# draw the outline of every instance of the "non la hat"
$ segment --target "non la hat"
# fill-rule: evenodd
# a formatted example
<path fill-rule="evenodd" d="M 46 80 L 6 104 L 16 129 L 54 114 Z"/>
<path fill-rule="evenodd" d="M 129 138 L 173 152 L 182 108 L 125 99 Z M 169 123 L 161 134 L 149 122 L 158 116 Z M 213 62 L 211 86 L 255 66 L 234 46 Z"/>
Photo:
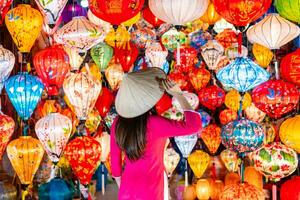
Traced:
<path fill-rule="evenodd" d="M 117 113 L 121 116 L 125 118 L 133 118 L 141 115 L 153 108 L 156 103 L 160 100 L 164 93 L 164 90 L 161 89 L 159 83 L 157 79 L 158 78 L 166 79 L 166 75 L 164 71 L 159 68 L 152 67 L 146 69 L 134 72 L 129 73 L 124 76 L 119 88 L 116 98 L 115 104 Z"/>

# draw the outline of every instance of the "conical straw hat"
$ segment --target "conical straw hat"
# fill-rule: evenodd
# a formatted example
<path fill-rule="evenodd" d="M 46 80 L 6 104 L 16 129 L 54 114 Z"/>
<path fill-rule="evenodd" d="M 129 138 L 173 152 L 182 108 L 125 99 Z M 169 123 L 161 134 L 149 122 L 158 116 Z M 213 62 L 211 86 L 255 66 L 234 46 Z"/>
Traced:
<path fill-rule="evenodd" d="M 115 104 L 117 112 L 119 115 L 125 118 L 133 118 L 143 114 L 150 110 L 160 99 L 163 96 L 164 90 L 161 89 L 157 78 L 161 78 L 165 79 L 166 75 L 162 69 L 153 67 L 149 68 L 135 72 L 129 73 L 125 75 L 120 86 L 116 99 Z"/>

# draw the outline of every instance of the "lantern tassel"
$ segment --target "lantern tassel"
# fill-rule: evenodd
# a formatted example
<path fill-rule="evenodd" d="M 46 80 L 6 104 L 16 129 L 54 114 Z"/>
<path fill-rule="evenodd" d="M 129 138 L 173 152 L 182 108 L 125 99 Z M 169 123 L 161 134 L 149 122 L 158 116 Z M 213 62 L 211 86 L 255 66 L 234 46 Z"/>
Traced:
<path fill-rule="evenodd" d="M 272 187 L 272 200 L 277 200 L 277 188 L 276 184 L 273 184 Z"/>
<path fill-rule="evenodd" d="M 177 65 L 181 65 L 180 51 L 180 47 L 179 38 L 177 41 L 177 50 L 176 48 L 177 52 L 176 56 L 177 64 Z"/>
<path fill-rule="evenodd" d="M 240 56 L 242 53 L 242 42 L 243 36 L 242 38 L 242 33 L 240 30 L 238 33 L 238 55 Z"/>
<path fill-rule="evenodd" d="M 104 163 L 102 163 L 101 166 L 101 175 L 102 185 L 101 183 L 102 189 L 102 195 L 106 194 L 105 193 L 105 182 L 104 177 L 105 179 L 104 174 Z"/>
<path fill-rule="evenodd" d="M 26 197 L 29 193 L 27 189 L 26 190 L 22 190 L 22 200 L 25 200 Z"/>
<path fill-rule="evenodd" d="M 188 185 L 188 178 L 187 165 L 187 159 L 185 159 L 185 187 L 189 186 Z"/>

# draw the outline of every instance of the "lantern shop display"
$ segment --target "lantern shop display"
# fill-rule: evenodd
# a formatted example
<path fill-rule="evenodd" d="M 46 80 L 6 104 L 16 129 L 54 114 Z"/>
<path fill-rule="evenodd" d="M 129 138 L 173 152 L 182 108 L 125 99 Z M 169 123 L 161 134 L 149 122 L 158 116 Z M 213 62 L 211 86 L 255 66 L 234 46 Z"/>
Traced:
<path fill-rule="evenodd" d="M 221 143 L 221 128 L 215 124 L 211 124 L 202 130 L 201 134 L 200 138 L 201 137 L 209 151 L 211 152 L 209 153 L 215 154 L 217 151 Z"/>
<path fill-rule="evenodd" d="M 252 199 L 259 200 L 263 200 L 265 199 L 265 195 L 262 189 L 259 189 L 256 187 L 247 183 L 241 183 L 239 184 L 233 184 L 225 188 L 221 194 L 219 195 L 219 199 L 222 200 L 230 200 L 228 199 L 239 200 L 239 199 L 248 200 Z"/>
<path fill-rule="evenodd" d="M 5 49 L 1 44 L 0 47 L 0 94 L 4 85 L 4 81 L 6 81 L 10 74 L 14 66 L 15 62 L 15 57 L 13 53 L 7 49 Z"/>
<path fill-rule="evenodd" d="M 166 172 L 167 172 L 168 176 L 172 176 L 171 175 L 177 166 L 180 160 L 180 157 L 178 153 L 172 148 L 167 148 L 164 152 L 164 164 Z"/>
<path fill-rule="evenodd" d="M 208 200 L 210 197 L 210 185 L 208 180 L 204 179 L 199 179 L 197 182 L 196 186 L 196 190 L 197 198 L 203 200 Z"/>
<path fill-rule="evenodd" d="M 219 107 L 224 103 L 225 98 L 225 94 L 224 90 L 219 87 L 215 85 L 214 85 L 203 88 L 199 91 L 198 95 L 200 103 L 211 110 L 214 110 Z"/>
<path fill-rule="evenodd" d="M 283 183 L 280 190 L 280 199 L 283 200 L 296 200 L 300 198 L 300 178 L 299 176 L 295 176 Z"/>
<path fill-rule="evenodd" d="M 10 117 L 2 113 L 0 115 L 0 161 L 2 161 L 2 158 L 5 151 L 6 147 L 9 142 L 11 137 L 12 137 L 14 131 L 15 125 L 15 124 L 14 120 Z"/>
<path fill-rule="evenodd" d="M 191 168 L 195 175 L 198 179 L 201 178 L 201 177 L 207 168 L 211 160 L 209 155 L 205 152 L 201 150 L 196 150 L 189 156 L 188 157 L 188 162 Z"/>
<path fill-rule="evenodd" d="M 253 46 L 252 51 L 255 58 L 256 63 L 262 67 L 266 68 L 269 65 L 273 58 L 273 54 L 271 50 L 269 49 L 268 48 L 256 43 L 254 43 Z"/>
<path fill-rule="evenodd" d="M 238 117 L 238 116 L 237 112 L 231 109 L 224 109 L 226 110 L 222 110 L 219 115 L 219 119 L 221 124 L 224 125 L 232 121 L 237 119 Z"/>
<path fill-rule="evenodd" d="M 281 124 L 279 132 L 279 136 L 281 141 L 287 146 L 293 149 L 299 153 L 300 153 L 300 115 L 295 115 L 297 116 L 293 117 L 287 119 Z"/>
<path fill-rule="evenodd" d="M 240 94 L 237 90 L 232 90 L 226 94 L 225 99 L 225 104 L 228 108 L 233 110 L 235 111 L 244 110 L 250 106 L 252 101 L 251 96 L 247 91 L 242 97 Z"/>
<path fill-rule="evenodd" d="M 280 64 L 280 68 L 281 76 L 287 81 L 295 84 L 299 86 L 300 86 L 300 49 L 299 47 L 296 51 L 289 54 L 285 56 L 282 60 Z"/>

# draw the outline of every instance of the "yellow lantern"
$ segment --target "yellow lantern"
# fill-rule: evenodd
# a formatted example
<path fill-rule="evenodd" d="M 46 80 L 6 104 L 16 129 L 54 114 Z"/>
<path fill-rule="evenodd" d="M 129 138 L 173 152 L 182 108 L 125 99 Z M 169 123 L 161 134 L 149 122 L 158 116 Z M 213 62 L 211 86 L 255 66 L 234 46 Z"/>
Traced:
<path fill-rule="evenodd" d="M 262 174 L 257 171 L 254 167 L 250 166 L 249 166 L 245 168 L 244 175 L 244 181 L 247 182 L 247 183 L 255 186 L 259 189 L 263 189 L 263 181 Z"/>
<path fill-rule="evenodd" d="M 197 196 L 196 193 L 195 186 L 191 185 L 190 185 L 186 187 L 185 186 L 183 193 L 183 200 L 195 200 Z"/>
<path fill-rule="evenodd" d="M 253 54 L 258 64 L 262 67 L 267 68 L 271 61 L 272 61 L 273 55 L 272 51 L 269 49 L 268 48 L 256 43 L 254 43 L 252 51 L 253 51 Z"/>
<path fill-rule="evenodd" d="M 210 162 L 210 156 L 205 152 L 201 150 L 197 150 L 188 156 L 188 162 L 192 170 L 197 178 L 201 178 L 201 177 L 207 168 Z"/>
<path fill-rule="evenodd" d="M 296 115 L 295 117 L 285 120 L 280 127 L 279 135 L 282 142 L 289 147 L 294 149 L 295 150 L 299 153 L 300 153 L 300 115 Z"/>
<path fill-rule="evenodd" d="M 89 64 L 89 71 L 93 77 L 101 82 L 102 78 L 102 76 L 101 71 L 100 71 L 98 66 L 94 63 L 90 63 L 92 64 Z M 84 66 L 81 70 L 81 72 L 89 73 L 88 72 L 86 66 L 85 68 Z"/>
<path fill-rule="evenodd" d="M 137 23 L 140 19 L 141 18 L 141 14 L 139 11 L 139 13 L 130 19 L 122 23 L 122 25 L 123 25 L 127 27 L 133 26 L 132 25 Z"/>
<path fill-rule="evenodd" d="M 238 111 L 240 108 L 240 102 L 242 99 L 242 110 L 243 110 L 250 106 L 252 102 L 251 96 L 247 91 L 244 95 L 243 100 L 242 97 L 237 90 L 232 90 L 226 94 L 225 99 L 225 105 L 229 108 L 233 110 Z"/>
<path fill-rule="evenodd" d="M 240 182 L 240 178 L 239 174 L 233 172 L 229 172 L 231 173 L 226 174 L 225 179 L 225 186 L 233 185 L 235 184 L 239 184 Z"/>
<path fill-rule="evenodd" d="M 210 196 L 211 200 L 218 200 L 219 198 L 220 193 L 223 191 L 224 187 L 224 183 L 220 180 L 213 180 L 211 181 L 210 182 Z"/>
<path fill-rule="evenodd" d="M 25 53 L 29 53 L 35 41 L 38 37 L 42 29 L 43 22 L 43 18 L 40 12 L 29 5 L 25 4 L 19 4 L 17 7 L 12 9 L 6 14 L 5 21 L 7 28 L 11 35 L 16 45 L 20 52 Z"/>
<path fill-rule="evenodd" d="M 106 36 L 105 38 L 105 42 L 109 45 L 113 47 L 116 47 L 124 49 L 129 43 L 131 39 L 130 33 L 128 32 L 124 26 L 117 26 L 119 27 L 115 30 L 113 29 L 112 28 Z"/>
<path fill-rule="evenodd" d="M 208 181 L 209 180 L 203 179 L 201 179 L 197 181 L 196 190 L 197 198 L 200 200 L 208 200 L 210 197 L 210 185 Z"/>
<path fill-rule="evenodd" d="M 209 23 L 207 24 L 212 25 L 214 24 L 221 19 L 220 15 L 216 12 L 214 5 L 211 1 L 204 15 L 200 18 L 204 23 Z"/>

